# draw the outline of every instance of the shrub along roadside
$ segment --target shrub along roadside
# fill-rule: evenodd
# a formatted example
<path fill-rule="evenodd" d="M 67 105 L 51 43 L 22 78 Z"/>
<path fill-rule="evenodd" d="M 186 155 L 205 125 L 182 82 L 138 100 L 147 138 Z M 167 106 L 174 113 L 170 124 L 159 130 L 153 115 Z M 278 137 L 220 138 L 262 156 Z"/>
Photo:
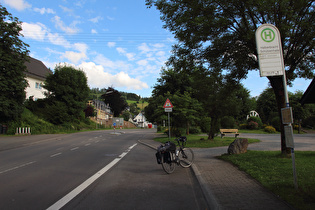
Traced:
<path fill-rule="evenodd" d="M 291 158 L 286 158 L 282 157 L 280 152 L 276 151 L 248 151 L 247 153 L 236 155 L 223 155 L 219 158 L 228 161 L 232 163 L 261 183 L 262 185 L 292 205 L 295 209 L 315 209 L 315 166 L 315 152 L 295 151 L 296 158 L 296 166 L 297 178 L 299 189 L 295 190 L 293 178 L 292 162 Z"/>
<path fill-rule="evenodd" d="M 94 130 L 97 126 L 99 129 L 99 124 L 98 126 L 92 121 L 88 119 L 83 120 L 85 121 L 81 121 L 78 123 L 70 123 L 59 125 L 55 125 L 45 121 L 32 113 L 29 109 L 24 109 L 24 111 L 21 116 L 21 120 L 18 122 L 11 122 L 8 126 L 7 134 L 10 135 L 14 135 L 17 127 L 30 127 L 31 129 L 31 134 L 45 134 L 66 133 L 70 133 L 77 132 L 83 130 Z"/>

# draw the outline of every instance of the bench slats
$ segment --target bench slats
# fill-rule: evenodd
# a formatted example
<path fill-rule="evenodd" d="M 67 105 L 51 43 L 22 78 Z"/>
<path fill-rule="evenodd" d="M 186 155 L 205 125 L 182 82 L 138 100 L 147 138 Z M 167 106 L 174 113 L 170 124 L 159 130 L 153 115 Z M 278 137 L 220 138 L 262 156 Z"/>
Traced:
<path fill-rule="evenodd" d="M 235 134 L 235 138 L 237 138 L 238 134 L 239 136 L 238 129 L 220 129 L 221 137 L 222 139 L 224 135 L 225 137 L 225 134 L 230 133 L 234 133 Z"/>

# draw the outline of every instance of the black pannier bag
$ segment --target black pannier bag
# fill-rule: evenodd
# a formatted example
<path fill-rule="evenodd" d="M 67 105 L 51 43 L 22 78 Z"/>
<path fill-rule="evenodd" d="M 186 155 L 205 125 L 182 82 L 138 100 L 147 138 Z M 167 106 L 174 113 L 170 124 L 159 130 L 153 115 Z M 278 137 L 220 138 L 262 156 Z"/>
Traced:
<path fill-rule="evenodd" d="M 161 157 L 161 152 L 157 152 L 156 155 L 157 163 L 160 164 L 161 164 L 161 160 L 162 162 Z"/>
<path fill-rule="evenodd" d="M 171 162 L 170 152 L 175 152 L 176 148 L 176 147 L 175 143 L 169 141 L 164 144 L 165 145 L 160 145 L 157 149 L 156 157 L 158 165 L 159 164 L 161 164 L 162 154 L 164 158 L 164 161 L 169 163 L 170 162 Z"/>

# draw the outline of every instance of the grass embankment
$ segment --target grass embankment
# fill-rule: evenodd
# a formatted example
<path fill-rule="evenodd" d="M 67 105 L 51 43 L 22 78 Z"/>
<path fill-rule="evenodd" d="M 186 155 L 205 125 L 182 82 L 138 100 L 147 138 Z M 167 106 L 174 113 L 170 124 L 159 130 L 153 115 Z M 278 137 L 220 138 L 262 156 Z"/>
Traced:
<path fill-rule="evenodd" d="M 294 184 L 292 164 L 292 159 L 281 156 L 280 147 L 278 151 L 248 151 L 247 153 L 236 155 L 223 155 L 219 158 L 223 160 L 228 161 L 237 166 L 240 170 L 244 171 L 255 179 L 272 192 L 277 195 L 297 209 L 315 209 L 315 152 L 299 151 L 295 151 L 295 157 L 298 188 L 296 191 Z M 218 135 L 213 141 L 207 140 L 207 136 L 203 137 L 199 135 L 188 135 L 187 147 L 207 148 L 214 147 L 227 146 L 236 138 L 230 137 L 225 137 L 221 139 Z M 160 137 L 155 139 L 156 141 L 164 143 L 164 142 L 168 141 L 168 137 Z M 256 139 L 248 139 L 249 143 L 260 142 Z M 175 137 L 170 139 L 174 141 Z"/>

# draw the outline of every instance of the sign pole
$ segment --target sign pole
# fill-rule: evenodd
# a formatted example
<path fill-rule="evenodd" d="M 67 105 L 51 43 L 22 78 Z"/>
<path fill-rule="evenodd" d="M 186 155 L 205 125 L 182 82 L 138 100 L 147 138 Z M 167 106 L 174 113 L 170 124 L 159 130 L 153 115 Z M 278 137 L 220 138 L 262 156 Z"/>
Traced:
<path fill-rule="evenodd" d="M 168 98 L 164 104 L 163 108 L 165 108 L 165 112 L 169 113 L 168 114 L 168 120 L 169 132 L 168 137 L 169 135 L 169 141 L 171 136 L 170 125 L 170 112 L 172 112 L 173 105 L 172 104 Z"/>
<path fill-rule="evenodd" d="M 296 191 L 298 188 L 297 177 L 296 172 L 295 155 L 294 150 L 294 146 L 293 133 L 289 136 L 293 136 L 292 137 L 288 137 L 287 133 L 285 137 L 286 138 L 292 138 L 292 144 L 290 145 L 291 149 L 292 166 L 293 172 L 294 184 Z M 286 75 L 284 70 L 283 75 L 283 82 L 285 98 L 286 107 L 288 108 L 290 107 L 289 102 L 289 98 L 287 88 Z M 293 119 L 291 113 L 291 120 L 288 124 L 291 128 L 293 131 L 292 125 Z M 286 144 L 288 144 L 287 142 Z"/>
<path fill-rule="evenodd" d="M 285 98 L 285 108 L 281 109 L 282 119 L 282 123 L 288 126 L 284 126 L 286 146 L 291 149 L 291 153 L 293 169 L 294 183 L 296 190 L 298 187 L 297 182 L 295 162 L 294 146 L 293 133 L 292 125 L 293 121 L 292 113 L 285 117 L 286 111 L 289 107 L 289 100 L 287 88 L 286 78 L 284 66 L 283 55 L 280 33 L 278 29 L 274 25 L 270 24 L 262 24 L 255 32 L 256 41 L 260 74 L 261 77 L 266 76 L 278 76 L 282 75 L 283 81 L 284 90 Z M 290 120 L 283 120 L 288 119 Z"/>
<path fill-rule="evenodd" d="M 168 119 L 169 133 L 169 141 L 170 139 L 171 134 L 170 125 L 170 112 L 168 112 Z"/>

